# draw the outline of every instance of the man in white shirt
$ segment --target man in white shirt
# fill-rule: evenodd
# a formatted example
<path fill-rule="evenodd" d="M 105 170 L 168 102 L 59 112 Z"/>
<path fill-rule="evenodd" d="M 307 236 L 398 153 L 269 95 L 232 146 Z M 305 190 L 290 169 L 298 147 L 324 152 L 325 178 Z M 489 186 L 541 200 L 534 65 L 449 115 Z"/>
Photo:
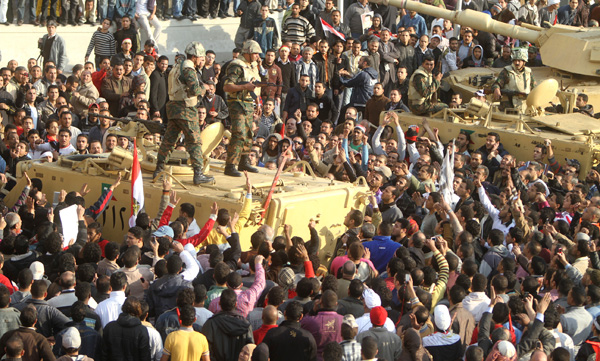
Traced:
<path fill-rule="evenodd" d="M 57 153 L 50 143 L 46 143 L 42 144 L 36 146 L 36 150 L 44 152 L 49 151 L 53 152 L 55 158 L 58 158 L 58 155 L 68 155 L 72 153 L 76 152 L 76 148 L 71 144 L 71 131 L 68 129 L 60 129 L 58 136 L 59 149 Z"/>
<path fill-rule="evenodd" d="M 487 309 L 491 301 L 489 297 L 485 294 L 485 290 L 487 286 L 487 278 L 482 274 L 478 273 L 473 276 L 472 285 L 472 292 L 467 295 L 462 301 L 464 309 L 470 312 L 473 316 L 476 322 L 479 322 L 483 314 Z"/>
<path fill-rule="evenodd" d="M 156 5 L 151 13 L 148 9 L 148 0 L 136 0 L 136 8 L 135 19 L 141 34 L 141 38 L 145 40 L 153 40 L 155 44 L 159 37 L 162 29 L 160 23 L 155 15 L 156 9 Z M 153 34 L 150 29 L 151 24 L 154 28 Z"/>
<path fill-rule="evenodd" d="M 112 289 L 109 298 L 99 303 L 95 311 L 100 317 L 103 329 L 110 322 L 117 320 L 118 317 L 122 311 L 121 308 L 126 299 L 125 292 L 127 285 L 127 277 L 125 273 L 121 272 L 116 272 L 111 275 L 110 284 Z"/>

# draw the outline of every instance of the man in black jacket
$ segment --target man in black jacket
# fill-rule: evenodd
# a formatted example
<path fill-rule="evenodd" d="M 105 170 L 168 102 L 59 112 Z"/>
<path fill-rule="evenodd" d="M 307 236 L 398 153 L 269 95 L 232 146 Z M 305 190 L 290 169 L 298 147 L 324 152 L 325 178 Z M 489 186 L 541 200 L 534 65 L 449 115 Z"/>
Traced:
<path fill-rule="evenodd" d="M 166 110 L 165 106 L 168 98 L 167 77 L 167 70 L 169 63 L 168 57 L 163 55 L 158 59 L 156 68 L 150 76 L 150 96 L 149 100 L 150 106 L 150 112 L 151 118 L 159 117 L 166 120 Z"/>
<path fill-rule="evenodd" d="M 317 359 L 317 347 L 316 342 L 312 334 L 308 331 L 300 327 L 300 322 L 303 317 L 303 307 L 298 301 L 293 301 L 285 308 L 285 320 L 279 326 L 268 331 L 263 340 L 263 341 L 269 348 L 269 352 L 271 360 L 304 361 L 312 361 Z"/>
<path fill-rule="evenodd" d="M 220 300 L 221 311 L 206 321 L 201 332 L 206 336 L 210 349 L 211 358 L 216 360 L 231 361 L 236 360 L 241 350 L 245 345 L 254 341 L 251 327 L 249 322 L 236 311 L 237 297 L 236 293 L 231 289 L 226 289 L 221 293 Z"/>

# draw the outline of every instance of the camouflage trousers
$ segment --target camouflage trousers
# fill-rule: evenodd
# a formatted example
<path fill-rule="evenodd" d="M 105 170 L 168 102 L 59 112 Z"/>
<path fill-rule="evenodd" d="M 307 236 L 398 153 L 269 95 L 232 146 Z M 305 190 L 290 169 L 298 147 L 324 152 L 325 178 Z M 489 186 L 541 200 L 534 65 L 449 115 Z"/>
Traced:
<path fill-rule="evenodd" d="M 435 113 L 449 106 L 444 103 L 437 103 L 433 104 L 426 102 L 423 103 L 419 105 L 410 105 L 409 107 L 411 112 L 416 115 L 425 115 L 429 113 Z"/>
<path fill-rule="evenodd" d="M 238 164 L 242 155 L 248 154 L 252 145 L 253 135 L 252 128 L 254 108 L 252 104 L 248 103 L 230 102 L 228 104 L 231 123 L 231 136 L 227 151 L 227 155 L 226 164 Z"/>
<path fill-rule="evenodd" d="M 169 102 L 167 105 L 167 111 L 169 118 L 168 125 L 158 152 L 157 159 L 157 163 L 166 163 L 181 133 L 183 132 L 186 149 L 190 156 L 192 166 L 195 168 L 203 166 L 203 162 L 201 146 L 200 129 L 198 122 L 198 114 L 195 107 L 186 107 L 182 109 L 179 104 L 171 104 L 181 102 Z M 187 119 L 182 119 L 184 117 Z"/>

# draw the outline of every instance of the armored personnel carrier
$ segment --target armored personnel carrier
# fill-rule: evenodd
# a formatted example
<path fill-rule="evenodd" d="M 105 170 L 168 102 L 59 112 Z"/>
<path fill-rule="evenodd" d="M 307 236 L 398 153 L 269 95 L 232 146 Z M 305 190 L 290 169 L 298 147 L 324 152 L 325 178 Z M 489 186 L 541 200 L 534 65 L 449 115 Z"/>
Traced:
<path fill-rule="evenodd" d="M 363 208 L 367 197 L 368 187 L 363 177 L 353 184 L 315 177 L 307 162 L 299 162 L 292 167 L 283 169 L 278 179 L 268 209 L 264 208 L 277 171 L 260 168 L 259 173 L 250 175 L 254 193 L 251 215 L 240 233 L 243 250 L 249 249 L 250 236 L 262 224 L 270 225 L 280 235 L 284 224 L 291 224 L 294 234 L 308 240 L 310 236 L 308 225 L 311 219 L 315 219 L 321 239 L 322 259 L 335 245 L 335 239 L 346 230 L 342 219 L 353 208 Z M 25 170 L 31 178 L 40 178 L 43 183 L 43 191 L 50 202 L 55 192 L 77 190 L 86 182 L 90 191 L 85 197 L 87 205 L 96 201 L 104 189 L 111 186 L 120 172 L 124 181 L 115 191 L 108 207 L 98 220 L 103 226 L 103 237 L 109 240 L 121 242 L 129 227 L 128 220 L 131 213 L 131 171 L 133 159 L 132 152 L 116 147 L 112 152 L 99 155 L 83 155 L 61 156 L 57 162 L 45 163 L 38 161 L 20 161 L 17 173 L 17 185 L 4 197 L 5 204 L 11 206 L 15 202 L 26 183 L 22 175 Z M 208 158 L 226 133 L 222 123 L 214 123 L 201 133 L 206 171 L 215 177 L 214 183 L 195 186 L 192 181 L 193 174 L 186 152 L 178 151 L 173 153 L 164 173 L 172 179 L 173 188 L 182 201 L 193 204 L 197 210 L 195 216 L 200 228 L 208 218 L 213 202 L 233 213 L 241 211 L 245 188 L 245 179 L 223 176 L 224 162 Z M 152 178 L 155 167 L 157 146 L 142 137 L 149 132 L 143 124 L 136 122 L 118 123 L 109 132 L 136 138 L 143 177 L 146 212 L 152 217 L 156 217 L 162 193 L 162 181 Z"/>
<path fill-rule="evenodd" d="M 557 24 L 549 28 L 538 27 L 525 23 L 521 26 L 504 23 L 493 19 L 487 14 L 469 9 L 458 11 L 453 11 L 425 4 L 418 1 L 404 0 L 371 0 L 372 3 L 387 4 L 439 18 L 447 19 L 462 26 L 514 38 L 534 44 L 539 50 L 544 67 L 533 67 L 532 72 L 535 79 L 539 82 L 545 79 L 552 78 L 558 81 L 562 88 L 574 93 L 585 92 L 589 97 L 589 103 L 596 107 L 600 107 L 600 28 L 582 28 Z M 498 68 L 468 68 L 453 71 L 447 79 L 454 91 L 460 93 L 466 101 L 470 99 L 475 91 L 482 88 L 490 79 L 494 79 L 502 69 Z"/>

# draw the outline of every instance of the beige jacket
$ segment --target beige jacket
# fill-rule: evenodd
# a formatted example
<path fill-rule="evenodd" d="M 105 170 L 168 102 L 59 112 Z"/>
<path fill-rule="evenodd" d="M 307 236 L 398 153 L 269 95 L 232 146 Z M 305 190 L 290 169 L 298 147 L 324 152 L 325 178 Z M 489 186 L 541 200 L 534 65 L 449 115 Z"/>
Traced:
<path fill-rule="evenodd" d="M 80 116 L 86 116 L 90 105 L 96 102 L 99 96 L 99 92 L 91 81 L 86 84 L 81 84 L 76 91 L 80 94 L 78 96 L 72 95 L 70 101 L 74 109 L 74 113 Z"/>

